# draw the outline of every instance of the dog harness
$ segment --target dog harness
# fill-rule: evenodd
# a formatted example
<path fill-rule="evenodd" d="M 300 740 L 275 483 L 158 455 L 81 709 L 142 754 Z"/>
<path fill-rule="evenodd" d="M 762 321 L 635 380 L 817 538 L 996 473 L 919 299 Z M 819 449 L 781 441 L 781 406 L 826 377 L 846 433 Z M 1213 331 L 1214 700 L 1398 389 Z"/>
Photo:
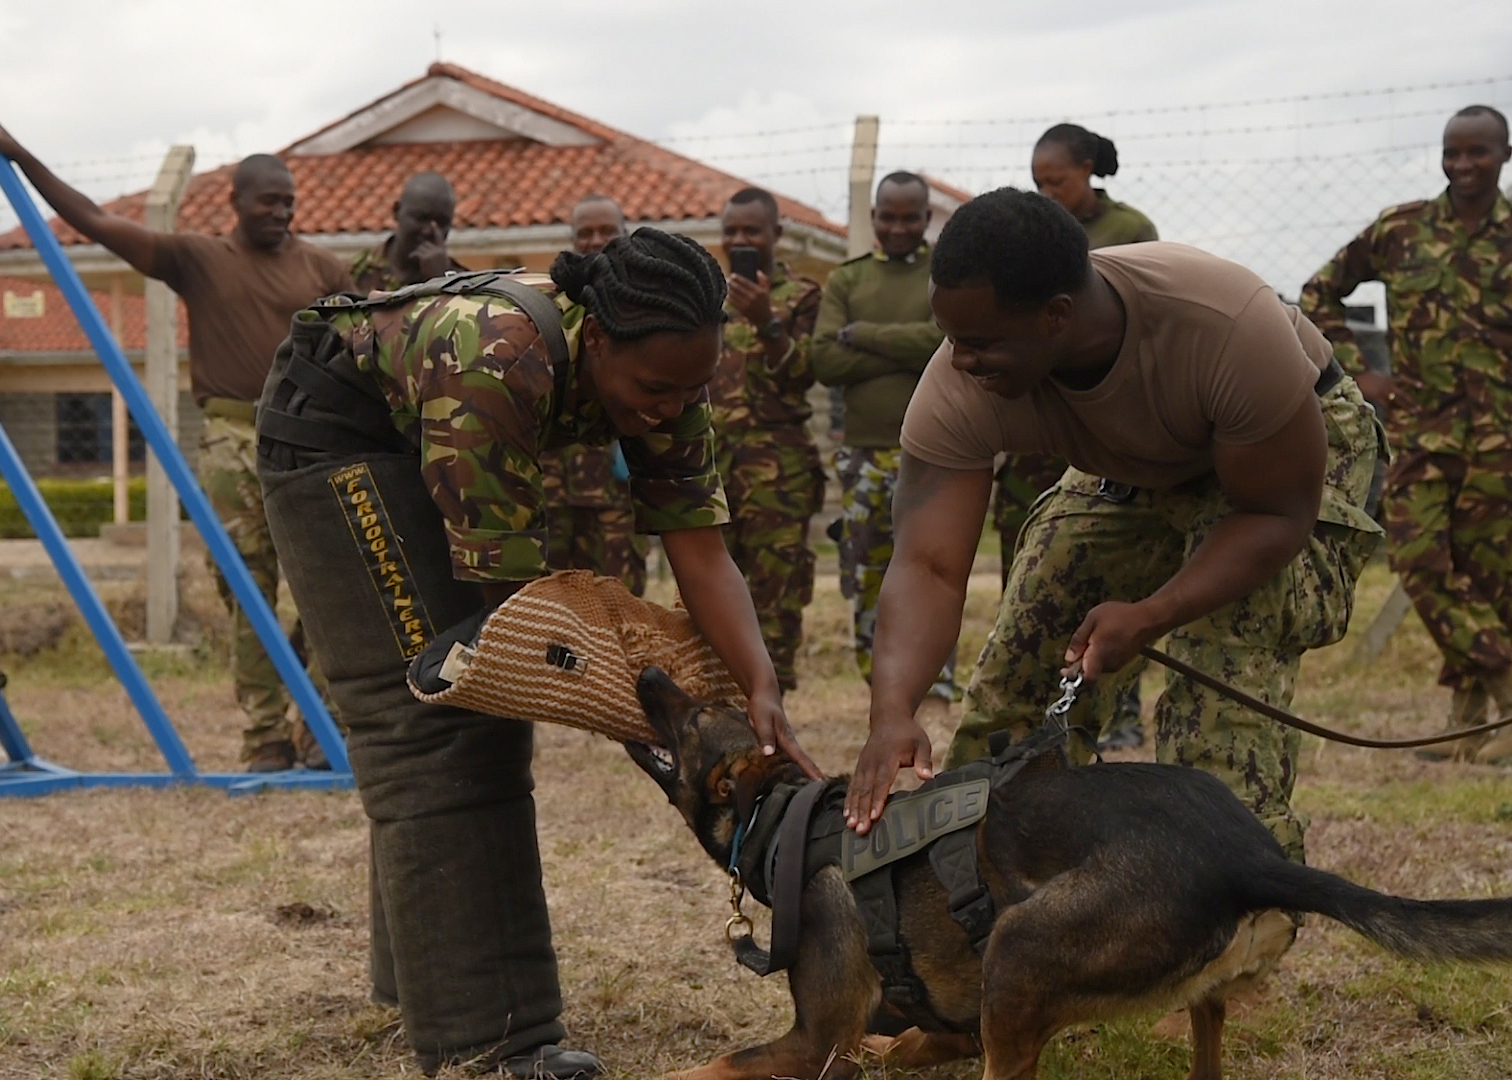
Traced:
<path fill-rule="evenodd" d="M 1006 731 L 994 740 L 992 756 L 941 774 L 912 792 L 891 795 L 883 813 L 865 837 L 846 828 L 843 809 L 846 789 L 843 781 L 815 781 L 802 785 L 780 783 L 741 815 L 731 854 L 731 876 L 773 911 L 771 952 L 761 950 L 749 933 L 732 939 L 738 961 L 762 976 L 789 967 L 796 955 L 799 904 L 803 887 L 825 866 L 839 867 L 852 892 L 866 932 L 869 959 L 882 980 L 883 1000 L 924 1031 L 960 1030 L 935 1012 L 901 934 L 894 868 L 897 861 L 924 853 L 948 898 L 949 912 L 980 956 L 997 916 L 997 907 L 978 869 L 976 825 L 985 817 L 992 794 L 1036 761 L 1047 767 L 1065 767 L 1066 730 L 1049 725 L 1018 743 L 1006 746 Z"/>

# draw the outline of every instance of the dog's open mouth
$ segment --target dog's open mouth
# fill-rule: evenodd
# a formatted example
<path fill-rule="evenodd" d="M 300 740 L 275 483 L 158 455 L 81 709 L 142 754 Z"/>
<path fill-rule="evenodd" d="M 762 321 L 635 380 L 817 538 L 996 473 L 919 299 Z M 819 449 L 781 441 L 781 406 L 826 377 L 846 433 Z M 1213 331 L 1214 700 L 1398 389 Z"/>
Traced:
<path fill-rule="evenodd" d="M 637 742 L 626 742 L 625 746 L 632 759 L 646 772 L 659 780 L 671 778 L 676 771 L 676 762 L 672 753 L 665 748 Z"/>

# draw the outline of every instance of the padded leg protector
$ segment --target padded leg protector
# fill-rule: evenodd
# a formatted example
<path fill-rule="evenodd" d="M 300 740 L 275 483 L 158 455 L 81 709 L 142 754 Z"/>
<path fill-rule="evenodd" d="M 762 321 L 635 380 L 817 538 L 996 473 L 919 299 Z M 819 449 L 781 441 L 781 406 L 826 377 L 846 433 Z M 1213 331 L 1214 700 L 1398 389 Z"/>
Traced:
<path fill-rule="evenodd" d="M 511 1056 L 541 1044 L 559 1042 L 566 1034 L 560 1023 L 561 999 L 536 846 L 533 800 L 527 796 L 479 808 L 373 824 L 375 867 L 389 926 L 397 988 L 409 1041 L 426 1071 L 450 1061 Z"/>

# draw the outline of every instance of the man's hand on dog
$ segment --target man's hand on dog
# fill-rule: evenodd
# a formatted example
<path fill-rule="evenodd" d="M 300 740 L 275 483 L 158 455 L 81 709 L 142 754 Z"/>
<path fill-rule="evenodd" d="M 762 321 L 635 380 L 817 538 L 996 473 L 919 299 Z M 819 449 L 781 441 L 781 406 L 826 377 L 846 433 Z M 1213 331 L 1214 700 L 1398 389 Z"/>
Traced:
<path fill-rule="evenodd" d="M 1141 648 L 1159 638 L 1164 630 L 1145 604 L 1110 601 L 1094 607 L 1087 615 L 1070 640 L 1065 656 L 1066 667 L 1062 669 L 1062 674 L 1067 674 L 1080 661 L 1081 673 L 1090 682 L 1105 673 L 1117 672 L 1138 657 Z"/>
<path fill-rule="evenodd" d="M 783 707 L 780 691 L 776 690 L 774 682 L 772 690 L 754 690 L 748 700 L 747 717 L 764 752 L 768 757 L 781 749 L 810 779 L 821 780 L 826 777 L 800 745 L 791 729 Z"/>
<path fill-rule="evenodd" d="M 894 779 L 900 769 L 912 765 L 921 780 L 932 779 L 932 746 L 928 735 L 911 715 L 905 715 L 901 720 L 881 725 L 874 724 L 869 737 L 860 755 L 849 785 L 844 808 L 847 827 L 864 836 L 881 815 Z"/>

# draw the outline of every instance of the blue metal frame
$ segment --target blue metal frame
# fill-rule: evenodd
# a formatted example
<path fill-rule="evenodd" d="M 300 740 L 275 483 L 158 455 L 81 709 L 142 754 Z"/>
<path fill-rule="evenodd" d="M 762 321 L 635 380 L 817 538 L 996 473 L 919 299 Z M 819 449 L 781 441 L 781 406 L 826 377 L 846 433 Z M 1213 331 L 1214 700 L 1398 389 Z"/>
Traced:
<path fill-rule="evenodd" d="M 343 739 L 271 610 L 115 339 L 111 335 L 77 273 L 21 183 L 10 161 L 0 154 L 0 186 L 122 397 L 148 444 L 171 482 L 332 767 L 331 771 L 289 771 L 265 774 L 200 774 L 72 552 L 5 431 L 0 426 L 0 471 L 8 484 L 169 766 L 169 773 L 75 773 L 35 757 L 0 694 L 0 745 L 12 761 L 0 767 L 0 794 L 38 794 L 67 787 L 157 785 L 182 782 L 205 783 L 235 791 L 280 787 L 351 787 L 352 777 Z"/>

